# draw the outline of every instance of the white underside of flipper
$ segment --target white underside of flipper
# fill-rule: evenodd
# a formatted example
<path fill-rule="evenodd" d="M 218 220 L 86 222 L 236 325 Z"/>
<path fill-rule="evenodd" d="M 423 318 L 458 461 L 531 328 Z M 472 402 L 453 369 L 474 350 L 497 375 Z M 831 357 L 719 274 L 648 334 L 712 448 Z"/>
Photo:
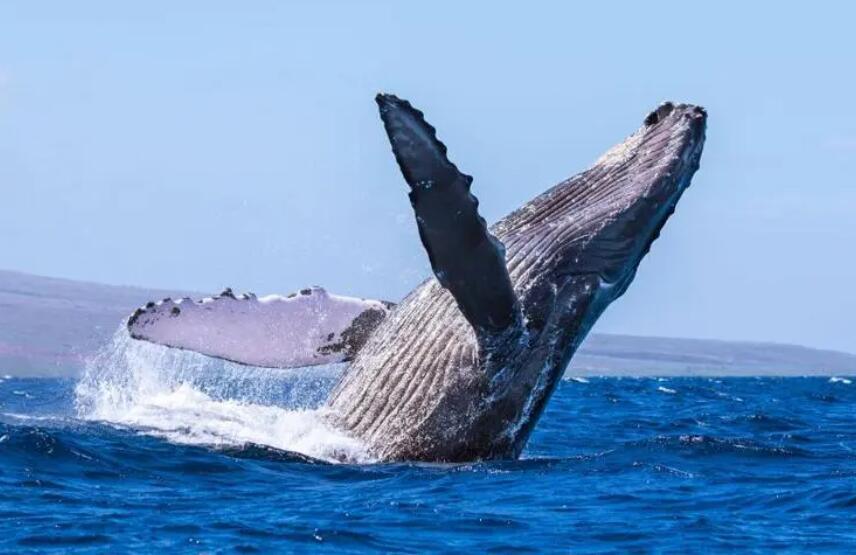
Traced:
<path fill-rule="evenodd" d="M 373 330 L 388 313 L 390 304 L 380 301 L 333 295 L 318 286 L 286 296 L 274 295 L 259 297 L 252 294 L 236 296 L 228 289 L 218 296 L 195 301 L 189 298 L 174 300 L 170 299 L 149 303 L 135 312 L 128 320 L 128 330 L 132 338 L 192 351 L 252 366 L 288 368 L 341 362 L 351 359 Z"/>

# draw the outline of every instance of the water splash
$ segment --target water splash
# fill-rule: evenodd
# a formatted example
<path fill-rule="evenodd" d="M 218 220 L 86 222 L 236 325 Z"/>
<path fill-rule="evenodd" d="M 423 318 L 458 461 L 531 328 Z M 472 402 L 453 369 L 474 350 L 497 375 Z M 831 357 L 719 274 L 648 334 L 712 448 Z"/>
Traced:
<path fill-rule="evenodd" d="M 324 416 L 323 402 L 342 370 L 342 365 L 286 370 L 245 366 L 200 355 L 132 339 L 122 325 L 113 336 L 112 341 L 87 362 L 85 372 L 75 389 L 75 405 L 79 417 L 126 426 L 178 443 L 230 447 L 239 447 L 252 444 L 269 446 L 329 461 L 367 462 L 370 458 L 361 442 L 329 426 Z"/>

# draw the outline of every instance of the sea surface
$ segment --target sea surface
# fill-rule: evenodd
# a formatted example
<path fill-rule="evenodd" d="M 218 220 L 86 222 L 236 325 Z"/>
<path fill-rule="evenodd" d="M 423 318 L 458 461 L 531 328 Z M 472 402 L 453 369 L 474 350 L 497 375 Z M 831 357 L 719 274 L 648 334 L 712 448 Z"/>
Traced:
<path fill-rule="evenodd" d="M 248 369 L 151 346 L 140 347 L 118 337 L 81 380 L 0 378 L 0 551 L 14 553 L 49 551 L 235 553 L 322 551 L 341 553 L 369 551 L 396 552 L 729 552 L 733 551 L 856 552 L 856 385 L 848 378 L 623 379 L 619 378 L 566 379 L 559 386 L 520 460 L 463 464 L 385 464 L 374 462 L 358 443 L 325 427 L 316 408 L 341 368 L 289 371 Z"/>

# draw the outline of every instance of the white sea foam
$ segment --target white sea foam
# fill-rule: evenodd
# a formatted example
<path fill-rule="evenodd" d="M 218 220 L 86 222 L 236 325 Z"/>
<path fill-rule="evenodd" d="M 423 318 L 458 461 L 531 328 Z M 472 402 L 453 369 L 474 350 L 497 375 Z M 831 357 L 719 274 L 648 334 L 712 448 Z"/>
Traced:
<path fill-rule="evenodd" d="M 831 383 L 841 383 L 847 385 L 851 384 L 852 382 L 850 379 L 841 377 L 834 376 L 829 379 L 830 384 Z"/>
<path fill-rule="evenodd" d="M 368 462 L 369 457 L 362 443 L 329 425 L 320 405 L 335 378 L 342 370 L 342 365 L 290 370 L 249 367 L 209 358 L 192 352 L 173 349 L 131 339 L 123 326 L 114 334 L 112 341 L 87 363 L 85 374 L 76 387 L 76 406 L 81 418 L 127 426 L 177 443 L 218 446 L 240 446 L 252 443 L 295 452 L 329 461 Z"/>

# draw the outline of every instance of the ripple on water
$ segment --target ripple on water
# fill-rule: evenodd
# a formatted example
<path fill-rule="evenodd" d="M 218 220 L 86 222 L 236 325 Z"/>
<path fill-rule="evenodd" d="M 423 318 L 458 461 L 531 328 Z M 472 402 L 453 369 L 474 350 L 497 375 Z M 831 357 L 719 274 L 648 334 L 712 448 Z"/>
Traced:
<path fill-rule="evenodd" d="M 101 389 L 99 394 L 116 402 L 113 419 L 95 418 L 72 407 L 74 383 L 10 379 L 0 386 L 0 551 L 193 552 L 256 552 L 316 550 L 334 552 L 515 551 L 550 552 L 795 550 L 853 552 L 852 514 L 856 506 L 856 428 L 853 424 L 856 388 L 825 378 L 784 380 L 672 379 L 668 381 L 590 378 L 587 383 L 561 383 L 521 460 L 450 465 L 341 463 L 282 448 L 286 443 L 312 447 L 311 434 L 273 427 L 264 406 L 288 412 L 295 394 L 281 375 L 266 382 L 281 397 L 257 389 L 245 398 L 229 398 L 239 381 L 218 392 L 215 386 L 193 380 L 133 386 L 142 397 L 127 398 Z M 36 399 L 28 400 L 12 391 L 28 391 Z"/>

